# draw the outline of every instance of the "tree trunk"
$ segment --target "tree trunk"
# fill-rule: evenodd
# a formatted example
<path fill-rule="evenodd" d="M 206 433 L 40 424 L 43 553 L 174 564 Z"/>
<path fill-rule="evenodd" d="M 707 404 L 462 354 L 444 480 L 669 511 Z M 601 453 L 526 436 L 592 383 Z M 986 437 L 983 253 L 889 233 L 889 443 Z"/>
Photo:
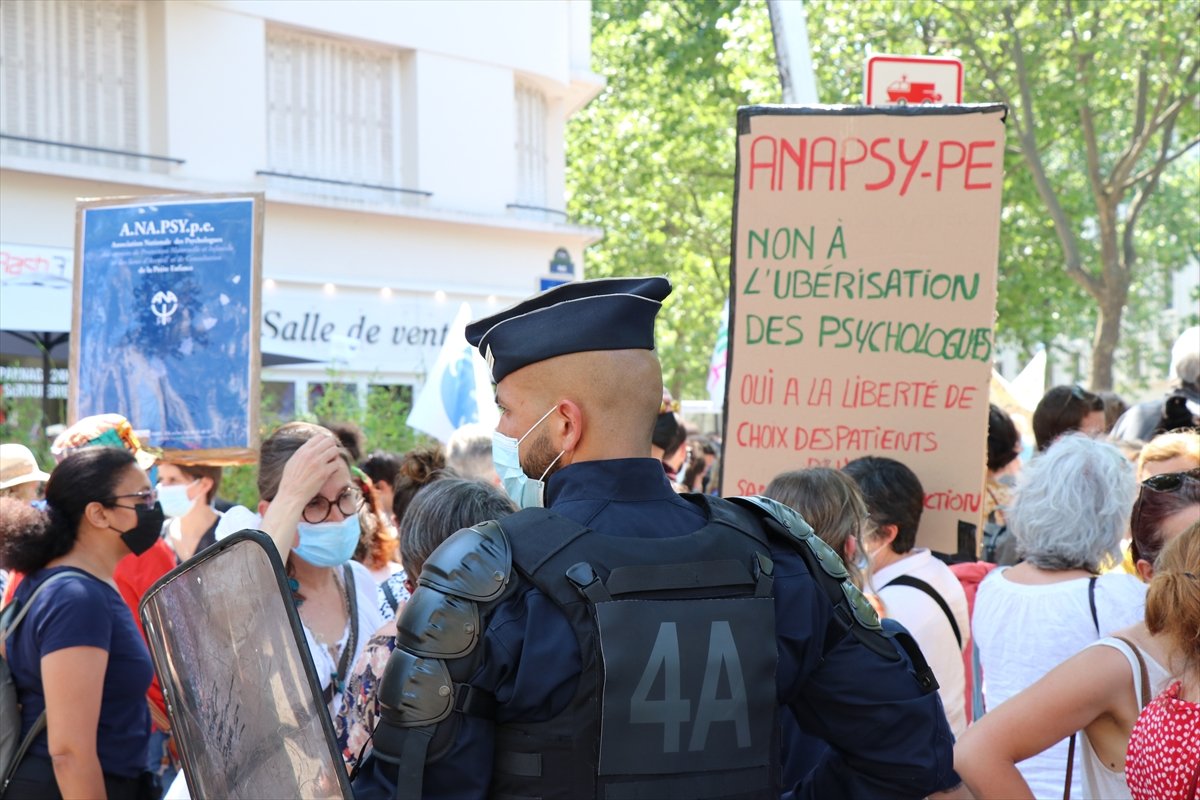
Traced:
<path fill-rule="evenodd" d="M 1115 353 L 1120 337 L 1121 321 L 1127 297 L 1128 285 L 1118 287 L 1112 287 L 1107 298 L 1099 306 L 1092 354 L 1089 387 L 1092 392 L 1112 391 L 1114 383 L 1113 376 Z"/>

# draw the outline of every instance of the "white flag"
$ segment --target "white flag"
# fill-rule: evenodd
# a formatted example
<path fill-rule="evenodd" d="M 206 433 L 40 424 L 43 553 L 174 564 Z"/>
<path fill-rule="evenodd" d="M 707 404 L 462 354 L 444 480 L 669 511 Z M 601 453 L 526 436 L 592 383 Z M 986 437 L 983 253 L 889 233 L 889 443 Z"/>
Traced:
<path fill-rule="evenodd" d="M 499 415 L 493 397 L 489 372 L 486 365 L 475 349 L 465 340 L 465 329 L 471 318 L 471 309 L 467 303 L 463 303 L 447 332 L 442 348 L 433 367 L 428 373 L 407 420 L 408 426 L 423 431 L 445 444 L 455 429 L 467 423 L 478 423 L 493 427 L 498 423 Z"/>
<path fill-rule="evenodd" d="M 729 303 L 727 299 L 724 306 L 717 338 L 710 364 L 707 381 L 707 387 L 712 405 L 718 409 L 723 407 L 725 400 L 726 368 L 728 345 L 729 315 Z"/>

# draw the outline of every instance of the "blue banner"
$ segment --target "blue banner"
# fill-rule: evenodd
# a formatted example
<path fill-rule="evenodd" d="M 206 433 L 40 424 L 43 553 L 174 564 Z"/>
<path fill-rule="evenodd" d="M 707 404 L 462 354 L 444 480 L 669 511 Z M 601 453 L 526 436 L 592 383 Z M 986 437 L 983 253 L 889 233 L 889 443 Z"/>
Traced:
<path fill-rule="evenodd" d="M 123 414 L 153 447 L 184 450 L 223 450 L 253 447 L 255 439 L 254 386 L 259 377 L 252 337 L 259 329 L 256 304 L 257 270 L 255 197 L 219 198 L 151 199 L 130 205 L 84 205 L 80 211 L 80 256 L 77 267 L 75 416 L 112 412 Z"/>

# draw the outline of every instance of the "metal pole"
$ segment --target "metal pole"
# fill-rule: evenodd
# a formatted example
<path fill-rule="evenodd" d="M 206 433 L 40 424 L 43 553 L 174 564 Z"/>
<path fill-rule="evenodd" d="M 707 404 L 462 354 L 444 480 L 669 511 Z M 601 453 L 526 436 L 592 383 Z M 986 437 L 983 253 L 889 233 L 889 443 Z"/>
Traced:
<path fill-rule="evenodd" d="M 775 59 L 780 78 L 782 101 L 786 104 L 798 104 L 813 105 L 818 103 L 815 75 L 812 66 L 806 15 L 802 0 L 766 0 L 775 50 Z"/>

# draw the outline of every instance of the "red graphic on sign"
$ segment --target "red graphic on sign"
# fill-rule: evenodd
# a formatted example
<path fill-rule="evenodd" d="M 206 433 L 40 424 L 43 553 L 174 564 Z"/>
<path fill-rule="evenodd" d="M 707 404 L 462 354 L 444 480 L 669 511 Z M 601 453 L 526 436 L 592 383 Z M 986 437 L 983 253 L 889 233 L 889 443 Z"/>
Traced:
<path fill-rule="evenodd" d="M 935 84 L 922 82 L 909 82 L 905 74 L 901 79 L 890 84 L 887 89 L 888 100 L 900 104 L 917 103 L 934 103 L 942 101 L 942 94 L 935 92 Z"/>

